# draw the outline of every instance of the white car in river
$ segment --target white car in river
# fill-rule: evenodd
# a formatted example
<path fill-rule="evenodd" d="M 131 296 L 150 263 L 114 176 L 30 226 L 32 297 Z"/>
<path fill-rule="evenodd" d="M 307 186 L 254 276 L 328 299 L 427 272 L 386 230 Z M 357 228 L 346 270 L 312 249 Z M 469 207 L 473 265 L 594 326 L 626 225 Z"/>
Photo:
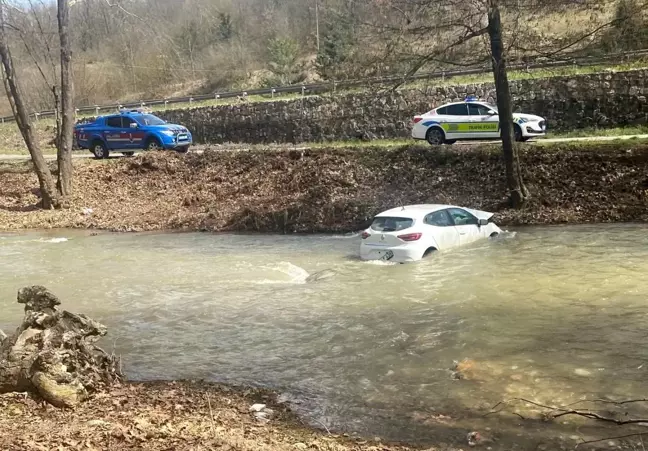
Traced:
<path fill-rule="evenodd" d="M 500 125 L 497 107 L 486 102 L 479 101 L 473 97 L 467 97 L 465 101 L 446 104 L 421 115 L 415 116 L 413 120 L 412 137 L 418 140 L 426 140 L 430 145 L 452 144 L 458 140 L 487 139 L 500 139 Z M 546 122 L 544 118 L 532 114 L 513 113 L 515 140 L 521 142 L 526 141 L 530 138 L 544 136 L 546 132 Z"/>
<path fill-rule="evenodd" d="M 395 208 L 376 215 L 370 227 L 361 233 L 360 257 L 364 260 L 382 260 L 402 263 L 420 260 L 435 251 L 441 251 L 499 235 L 503 231 L 491 221 L 492 213 L 456 206 L 437 204 L 423 204 Z"/>

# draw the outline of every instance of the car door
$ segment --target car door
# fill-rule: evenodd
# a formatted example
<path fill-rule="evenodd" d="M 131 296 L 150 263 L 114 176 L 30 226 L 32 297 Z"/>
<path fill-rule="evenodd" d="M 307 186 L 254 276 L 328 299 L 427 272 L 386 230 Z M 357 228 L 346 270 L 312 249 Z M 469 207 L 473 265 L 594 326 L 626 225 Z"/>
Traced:
<path fill-rule="evenodd" d="M 142 142 L 144 138 L 145 133 L 140 130 L 140 126 L 135 119 L 127 116 L 122 116 L 122 123 L 124 128 L 122 132 L 126 133 L 129 140 L 126 144 L 126 148 L 131 149 L 137 149 L 142 147 Z"/>
<path fill-rule="evenodd" d="M 472 130 L 475 138 L 499 138 L 499 116 L 496 114 L 491 114 L 496 112 L 485 105 L 477 103 L 468 103 L 468 109 L 470 116 Z"/>
<path fill-rule="evenodd" d="M 427 228 L 431 229 L 431 233 L 436 243 L 438 250 L 446 249 L 458 246 L 460 243 L 459 233 L 449 215 L 447 210 L 441 210 L 427 214 L 424 219 L 424 223 Z"/>
<path fill-rule="evenodd" d="M 126 148 L 130 140 L 128 133 L 123 129 L 122 116 L 111 116 L 106 118 L 105 123 L 106 128 L 104 131 L 104 138 L 109 149 L 113 150 Z"/>
<path fill-rule="evenodd" d="M 445 122 L 442 126 L 446 135 L 446 139 L 450 140 L 459 139 L 464 139 L 470 136 L 469 135 L 470 117 L 468 113 L 468 109 L 466 103 L 455 103 L 447 106 Z"/>
<path fill-rule="evenodd" d="M 477 217 L 463 209 L 459 208 L 450 208 L 448 211 L 450 216 L 459 235 L 459 244 L 464 245 L 476 241 L 482 237 Z"/>

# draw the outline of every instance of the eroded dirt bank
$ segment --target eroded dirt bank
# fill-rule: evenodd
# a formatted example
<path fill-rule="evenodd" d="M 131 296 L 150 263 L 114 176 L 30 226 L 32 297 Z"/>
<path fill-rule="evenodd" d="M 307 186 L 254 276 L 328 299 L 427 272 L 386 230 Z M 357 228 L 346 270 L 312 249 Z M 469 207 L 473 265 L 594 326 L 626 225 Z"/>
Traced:
<path fill-rule="evenodd" d="M 289 232 L 344 232 L 360 230 L 377 211 L 400 205 L 429 202 L 457 204 L 497 212 L 497 220 L 504 225 L 631 221 L 645 221 L 648 217 L 648 144 L 626 142 L 583 146 L 529 146 L 522 152 L 525 179 L 534 197 L 525 210 L 513 211 L 506 208 L 503 169 L 500 154 L 496 146 L 473 148 L 460 147 L 437 149 L 412 146 L 387 150 L 383 148 L 221 152 L 208 150 L 203 154 L 178 155 L 169 153 L 149 154 L 106 161 L 76 161 L 73 207 L 64 211 L 42 211 L 35 208 L 37 197 L 34 193 L 37 183 L 27 164 L 6 164 L 0 167 L 0 229 L 44 228 L 92 228 L 122 231 L 173 230 Z"/>

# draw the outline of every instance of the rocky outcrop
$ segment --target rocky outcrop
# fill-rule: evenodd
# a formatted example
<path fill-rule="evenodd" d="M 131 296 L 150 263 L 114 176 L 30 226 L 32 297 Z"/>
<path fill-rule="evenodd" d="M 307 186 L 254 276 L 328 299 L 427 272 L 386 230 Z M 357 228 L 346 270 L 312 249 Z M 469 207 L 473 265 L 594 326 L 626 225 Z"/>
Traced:
<path fill-rule="evenodd" d="M 168 110 L 157 114 L 169 121 L 187 126 L 193 133 L 196 143 L 294 143 L 362 139 L 369 140 L 380 138 L 409 138 L 412 117 L 446 102 L 463 100 L 466 96 L 473 95 L 491 102 L 495 102 L 495 89 L 493 83 L 484 83 L 455 86 L 436 86 L 437 80 L 429 80 L 427 86 L 409 89 L 359 92 L 337 95 L 307 96 L 299 99 L 257 102 L 178 110 Z M 537 114 L 547 118 L 550 131 L 599 126 L 606 127 L 646 123 L 648 115 L 648 70 L 633 70 L 621 72 L 606 72 L 594 74 L 518 80 L 510 82 L 514 110 Z"/>
<path fill-rule="evenodd" d="M 98 339 L 107 333 L 106 327 L 86 316 L 58 310 L 61 301 L 43 286 L 32 286 L 21 289 L 18 293 L 18 303 L 25 305 L 25 315 L 21 325 L 13 335 L 0 340 L 0 393 L 17 392 L 32 392 L 56 407 L 73 407 L 85 399 L 89 394 L 106 388 L 122 380 L 117 359 L 109 355 L 95 345 Z"/>

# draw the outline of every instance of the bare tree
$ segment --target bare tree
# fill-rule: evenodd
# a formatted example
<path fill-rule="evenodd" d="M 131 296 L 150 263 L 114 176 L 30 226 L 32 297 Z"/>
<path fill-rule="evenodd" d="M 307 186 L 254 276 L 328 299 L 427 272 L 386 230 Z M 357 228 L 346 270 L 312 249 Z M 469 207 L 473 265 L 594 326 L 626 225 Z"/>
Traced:
<path fill-rule="evenodd" d="M 61 121 L 60 134 L 57 141 L 57 156 L 59 172 L 58 179 L 58 189 L 64 198 L 70 196 L 72 189 L 73 168 L 72 163 L 72 150 L 75 119 L 73 100 L 74 96 L 74 86 L 72 76 L 72 53 L 69 35 L 69 0 L 58 0 L 58 15 L 57 13 L 60 47 L 61 94 Z"/>
<path fill-rule="evenodd" d="M 7 40 L 7 27 L 6 18 L 7 6 L 6 1 L 2 0 L 0 4 L 0 56 L 4 72 L 3 77 L 6 93 L 18 126 L 31 156 L 40 186 L 41 206 L 46 209 L 59 208 L 61 205 L 59 193 L 55 185 L 52 174 L 44 158 L 36 137 L 26 105 L 23 99 L 23 94 L 17 78 L 11 53 Z"/>
<path fill-rule="evenodd" d="M 488 32 L 491 50 L 493 71 L 495 84 L 502 142 L 502 147 L 505 166 L 506 180 L 510 203 L 512 208 L 521 208 L 524 204 L 529 195 L 523 181 L 519 161 L 518 150 L 514 144 L 513 136 L 514 131 L 511 96 L 506 63 L 506 58 L 503 37 L 501 15 L 499 4 L 499 0 L 489 0 L 488 7 Z"/>
<path fill-rule="evenodd" d="M 74 126 L 74 90 L 72 72 L 72 54 L 69 33 L 69 0 L 57 0 L 57 11 L 58 33 L 60 45 L 60 89 L 53 80 L 51 85 L 45 70 L 42 66 L 35 45 L 42 44 L 43 50 L 39 53 L 44 53 L 51 66 L 53 76 L 57 72 L 45 27 L 31 1 L 29 3 L 38 32 L 34 34 L 42 39 L 34 45 L 27 37 L 28 30 L 7 22 L 7 13 L 8 3 L 4 0 L 0 4 L 0 56 L 3 65 L 6 92 L 19 128 L 30 153 L 39 181 L 43 208 L 61 208 L 71 194 L 73 170 L 72 159 L 72 146 Z M 56 185 L 42 153 L 28 112 L 24 94 L 18 80 L 8 40 L 7 27 L 18 32 L 28 53 L 32 58 L 45 82 L 50 87 L 57 113 L 56 118 L 57 132 L 55 140 L 57 148 L 58 178 Z M 13 8 L 14 15 L 26 16 L 19 8 Z M 24 20 L 23 27 L 29 22 Z"/>

